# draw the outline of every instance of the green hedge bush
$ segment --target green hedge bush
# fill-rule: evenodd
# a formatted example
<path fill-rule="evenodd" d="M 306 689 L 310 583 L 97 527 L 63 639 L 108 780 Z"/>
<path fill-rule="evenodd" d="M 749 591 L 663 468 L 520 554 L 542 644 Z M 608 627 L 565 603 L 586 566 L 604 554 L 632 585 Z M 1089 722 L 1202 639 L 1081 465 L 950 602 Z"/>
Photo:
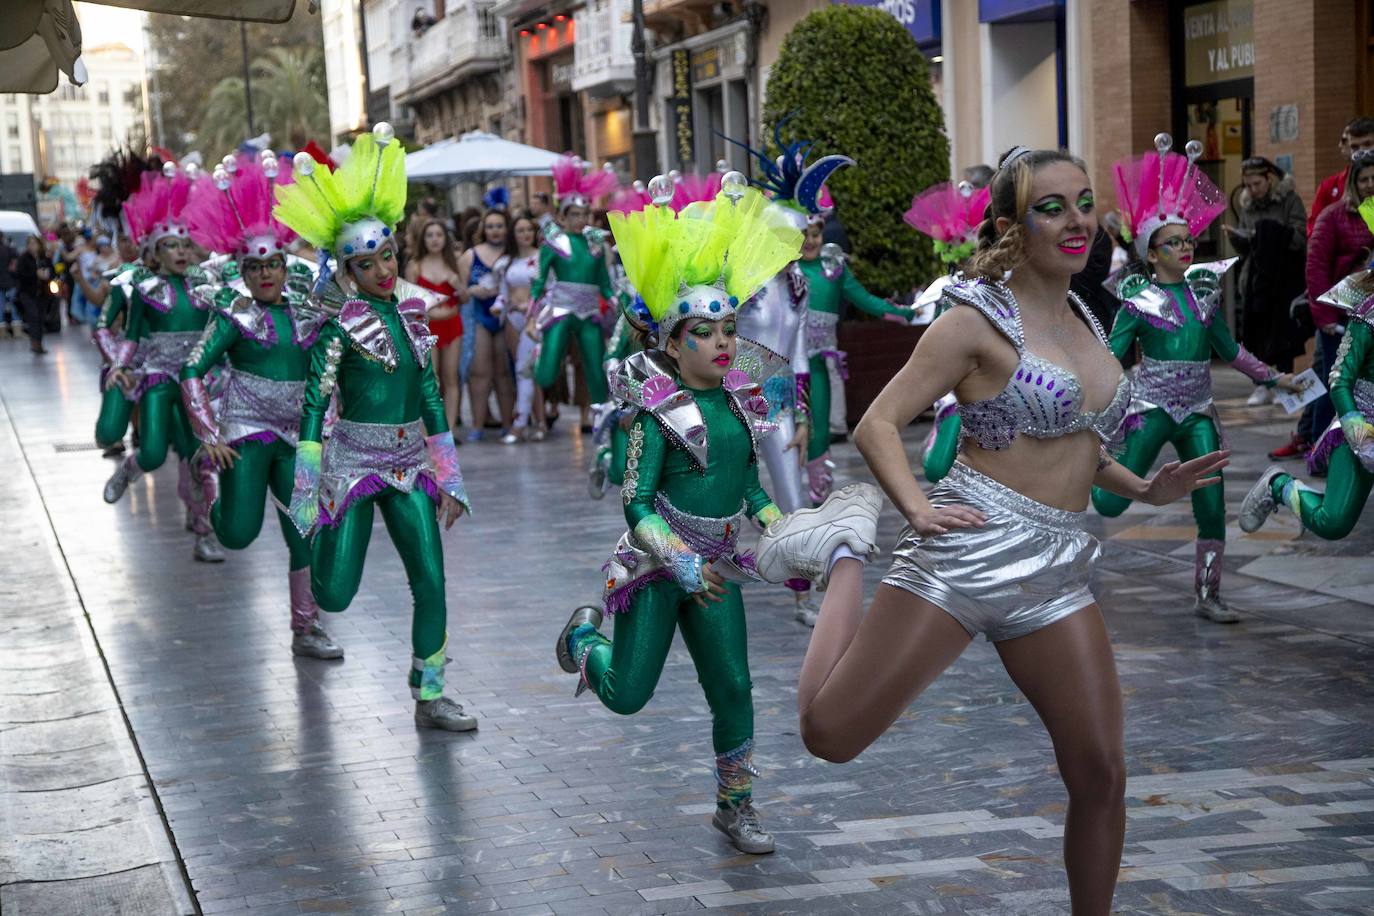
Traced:
<path fill-rule="evenodd" d="M 902 218 L 916 192 L 949 177 L 949 144 L 943 132 L 943 113 L 931 87 L 928 62 L 912 38 L 889 14 L 873 8 L 837 5 L 810 13 L 786 37 L 767 81 L 763 135 L 772 148 L 774 125 L 785 116 L 784 139 L 814 140 L 812 157 L 843 152 L 858 164 L 840 170 L 827 182 L 853 246 L 851 265 L 860 282 L 879 295 L 907 293 L 943 272 L 930 240 L 909 227 Z"/>

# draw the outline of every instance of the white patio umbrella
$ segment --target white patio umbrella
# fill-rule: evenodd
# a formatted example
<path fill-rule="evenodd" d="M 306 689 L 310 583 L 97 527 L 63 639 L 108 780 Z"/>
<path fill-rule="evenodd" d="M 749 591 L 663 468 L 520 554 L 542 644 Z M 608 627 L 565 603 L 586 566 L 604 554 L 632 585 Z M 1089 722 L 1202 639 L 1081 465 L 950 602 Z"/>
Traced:
<path fill-rule="evenodd" d="M 406 156 L 406 168 L 408 180 L 447 183 L 473 182 L 483 184 L 512 176 L 549 176 L 559 154 L 535 147 L 506 140 L 486 132 L 472 131 L 456 139 L 448 138 Z"/>

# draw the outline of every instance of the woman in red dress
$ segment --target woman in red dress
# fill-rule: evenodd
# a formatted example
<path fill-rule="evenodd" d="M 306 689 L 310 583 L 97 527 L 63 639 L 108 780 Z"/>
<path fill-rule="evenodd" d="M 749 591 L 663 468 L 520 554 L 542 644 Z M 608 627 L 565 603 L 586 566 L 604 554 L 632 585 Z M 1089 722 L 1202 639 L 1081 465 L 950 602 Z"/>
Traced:
<path fill-rule="evenodd" d="M 407 279 L 446 297 L 443 303 L 428 310 L 430 330 L 438 339 L 433 351 L 433 365 L 438 379 L 449 429 L 457 427 L 461 417 L 462 388 L 459 378 L 459 368 L 463 330 L 459 301 L 456 294 L 460 284 L 457 259 L 454 254 L 452 236 L 443 220 L 432 218 L 425 221 L 420 231 L 422 254 L 407 265 L 405 275 Z"/>

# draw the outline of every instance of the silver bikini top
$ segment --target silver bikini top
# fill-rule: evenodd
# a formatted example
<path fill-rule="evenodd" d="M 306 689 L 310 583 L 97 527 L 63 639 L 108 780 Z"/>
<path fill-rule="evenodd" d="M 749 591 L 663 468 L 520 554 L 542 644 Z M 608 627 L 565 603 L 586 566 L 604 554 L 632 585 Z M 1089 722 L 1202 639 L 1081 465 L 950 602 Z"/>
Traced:
<path fill-rule="evenodd" d="M 1130 403 L 1130 384 L 1124 373 L 1110 403 L 1101 411 L 1084 410 L 1084 393 L 1075 374 L 1027 350 L 1018 305 L 1011 290 L 1004 283 L 976 280 L 949 284 L 943 296 L 953 305 L 966 305 L 978 309 L 1015 347 L 1020 357 L 1019 365 L 1001 393 L 990 399 L 958 405 L 963 438 L 972 439 L 981 449 L 1000 450 L 1009 447 L 1018 433 L 1041 439 L 1057 438 L 1092 428 L 1111 451 L 1119 444 L 1122 424 Z M 1074 293 L 1069 292 L 1069 300 L 1090 325 L 1106 350 L 1108 340 L 1098 321 Z"/>

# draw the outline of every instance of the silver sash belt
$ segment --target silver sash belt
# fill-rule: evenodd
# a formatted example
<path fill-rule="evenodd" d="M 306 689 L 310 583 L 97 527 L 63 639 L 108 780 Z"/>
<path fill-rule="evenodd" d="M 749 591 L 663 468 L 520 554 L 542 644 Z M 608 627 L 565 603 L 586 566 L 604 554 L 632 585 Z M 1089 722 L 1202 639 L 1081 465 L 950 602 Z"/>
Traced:
<path fill-rule="evenodd" d="M 1163 410 L 1178 424 L 1194 413 L 1210 415 L 1213 402 L 1210 362 L 1204 361 L 1158 360 L 1145 356 L 1135 369 L 1132 391 L 1134 400 L 1129 413 L 1138 414 L 1156 408 Z"/>
<path fill-rule="evenodd" d="M 180 370 L 204 332 L 198 331 L 189 332 L 161 332 L 151 334 L 139 343 L 138 358 L 141 362 L 140 369 L 145 376 L 168 375 L 174 380 L 179 377 Z"/>
<path fill-rule="evenodd" d="M 298 442 L 304 387 L 304 381 L 281 381 L 269 379 L 240 370 L 232 371 L 220 410 L 220 428 L 225 441 L 231 443 L 262 433 L 272 433 L 295 448 Z"/>
<path fill-rule="evenodd" d="M 538 321 L 539 327 L 542 330 L 570 316 L 585 319 L 597 317 L 600 312 L 600 290 L 597 285 L 570 281 L 557 280 L 545 292 L 542 298 Z"/>
<path fill-rule="evenodd" d="M 365 423 L 340 419 L 335 424 L 322 456 L 320 499 L 325 510 L 336 517 L 340 509 L 345 506 L 352 490 L 365 480 L 375 475 L 387 485 L 403 492 L 411 492 L 421 473 L 430 471 L 423 424 L 420 420 L 396 424 Z"/>

